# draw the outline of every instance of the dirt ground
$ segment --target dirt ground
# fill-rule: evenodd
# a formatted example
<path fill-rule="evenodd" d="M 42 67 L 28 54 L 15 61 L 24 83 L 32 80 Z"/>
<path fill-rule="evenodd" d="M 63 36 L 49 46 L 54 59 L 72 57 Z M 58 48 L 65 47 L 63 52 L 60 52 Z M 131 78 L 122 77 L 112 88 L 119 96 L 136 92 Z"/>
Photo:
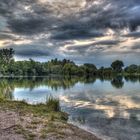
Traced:
<path fill-rule="evenodd" d="M 17 112 L 10 110 L 4 110 L 6 111 L 1 110 L 0 113 L 0 140 L 100 140 L 91 134 L 72 125 L 65 123 L 67 122 L 62 122 L 54 120 L 49 120 L 45 117 L 41 117 L 35 116 L 32 114 L 21 114 Z"/>

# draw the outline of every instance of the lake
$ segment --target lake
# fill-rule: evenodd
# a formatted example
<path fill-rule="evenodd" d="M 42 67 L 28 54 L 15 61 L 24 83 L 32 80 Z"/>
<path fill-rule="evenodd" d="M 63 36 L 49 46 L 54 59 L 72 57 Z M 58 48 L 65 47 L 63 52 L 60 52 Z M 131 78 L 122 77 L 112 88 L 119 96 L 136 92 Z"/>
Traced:
<path fill-rule="evenodd" d="M 90 78 L 89 77 L 85 78 L 71 77 L 67 78 L 61 77 L 27 78 L 16 78 L 12 79 L 8 78 L 0 80 L 0 95 L 12 100 L 23 100 L 31 104 L 45 103 L 47 99 L 51 96 L 60 99 L 61 105 L 62 110 L 69 114 L 69 122 L 95 134 L 103 139 L 108 140 L 140 140 L 140 77 L 128 76 L 130 77 L 123 77 L 119 76 L 114 78 L 110 77 Z"/>

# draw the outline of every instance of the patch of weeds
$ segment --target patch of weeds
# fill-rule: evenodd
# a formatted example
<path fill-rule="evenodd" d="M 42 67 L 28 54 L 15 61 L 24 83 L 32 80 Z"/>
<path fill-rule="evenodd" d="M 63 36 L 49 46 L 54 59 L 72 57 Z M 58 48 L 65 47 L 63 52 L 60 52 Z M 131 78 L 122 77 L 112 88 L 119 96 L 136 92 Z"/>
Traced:
<path fill-rule="evenodd" d="M 47 129 L 43 128 L 40 133 L 41 133 L 40 138 L 45 139 L 47 136 L 46 130 Z"/>
<path fill-rule="evenodd" d="M 27 125 L 26 128 L 29 129 L 36 129 L 38 127 L 34 125 Z"/>
<path fill-rule="evenodd" d="M 59 112 L 60 110 L 60 104 L 59 99 L 56 99 L 51 97 L 47 100 L 46 105 L 48 110 L 51 111 Z"/>
<path fill-rule="evenodd" d="M 40 117 L 50 117 L 50 120 L 55 120 L 55 119 L 67 121 L 68 117 L 67 113 L 61 112 L 59 100 L 57 99 L 49 98 L 49 100 L 45 103 L 47 104 L 40 104 L 34 105 L 30 105 L 22 101 L 22 102 L 15 101 L 1 100 L 0 101 L 0 105 L 3 110 L 6 109 L 8 109 L 18 112 L 20 116 L 26 116 L 28 114 L 32 114 L 33 116 Z"/>
<path fill-rule="evenodd" d="M 36 125 L 42 123 L 42 121 L 40 120 L 33 120 L 31 123 L 31 124 Z"/>
<path fill-rule="evenodd" d="M 50 121 L 54 121 L 55 120 L 55 116 L 52 114 L 50 114 L 48 120 Z"/>
<path fill-rule="evenodd" d="M 24 135 L 22 136 L 27 140 L 33 140 L 36 136 L 36 135 L 29 131 L 25 129 L 20 125 L 17 125 L 15 129 L 15 132 L 18 134 Z"/>

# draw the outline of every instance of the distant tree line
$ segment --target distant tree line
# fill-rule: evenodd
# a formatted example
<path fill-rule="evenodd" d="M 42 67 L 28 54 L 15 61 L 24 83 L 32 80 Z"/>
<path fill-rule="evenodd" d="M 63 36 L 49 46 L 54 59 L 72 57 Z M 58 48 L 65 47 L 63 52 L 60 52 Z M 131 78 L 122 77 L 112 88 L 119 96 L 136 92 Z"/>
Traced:
<path fill-rule="evenodd" d="M 37 62 L 31 59 L 30 59 L 27 61 L 15 61 L 13 55 L 14 57 L 14 51 L 11 47 L 10 49 L 1 49 L 0 52 L 0 76 L 41 76 L 53 74 L 58 75 L 66 75 L 70 76 L 74 75 L 79 76 L 102 76 L 121 75 L 139 75 L 140 73 L 140 65 L 137 65 L 133 64 L 129 66 L 125 67 L 123 62 L 119 60 L 113 61 L 110 67 L 104 67 L 98 68 L 93 64 L 86 63 L 82 65 L 77 65 L 72 61 L 66 59 L 60 60 L 57 59 L 57 58 L 50 60 L 52 61 L 44 62 Z"/>

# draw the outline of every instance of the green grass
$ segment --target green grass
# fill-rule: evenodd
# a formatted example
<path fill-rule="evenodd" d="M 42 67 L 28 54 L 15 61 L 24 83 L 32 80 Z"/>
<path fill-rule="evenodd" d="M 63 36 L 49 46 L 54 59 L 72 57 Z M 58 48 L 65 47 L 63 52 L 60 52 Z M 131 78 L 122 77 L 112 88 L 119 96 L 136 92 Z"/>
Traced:
<path fill-rule="evenodd" d="M 37 117 L 39 116 L 43 116 L 49 118 L 51 119 L 49 120 L 57 120 L 55 119 L 61 120 L 65 120 L 65 122 L 68 118 L 68 115 L 65 113 L 61 111 L 59 101 L 58 99 L 50 99 L 45 103 L 47 104 L 42 104 L 32 105 L 25 103 L 27 102 L 21 101 L 12 101 L 8 100 L 0 99 L 0 109 L 9 109 L 15 111 L 16 111 L 21 115 L 23 116 L 27 114 L 32 114 Z"/>
<path fill-rule="evenodd" d="M 17 125 L 15 129 L 15 132 L 18 134 L 22 134 L 26 140 L 35 140 L 33 139 L 37 136 L 34 134 L 30 131 L 24 129 L 21 125 Z"/>
<path fill-rule="evenodd" d="M 46 138 L 47 134 L 52 134 L 56 136 L 58 138 L 63 138 L 65 136 L 65 132 L 64 132 L 61 130 L 66 128 L 66 127 L 59 124 L 56 124 L 50 121 L 49 123 L 48 121 L 47 127 L 42 129 L 41 131 L 41 135 L 40 138 Z"/>
<path fill-rule="evenodd" d="M 7 111 L 12 111 L 18 113 L 20 117 L 21 124 L 17 123 L 14 129 L 16 134 L 20 134 L 21 135 L 27 140 L 33 140 L 38 136 L 40 136 L 40 138 L 46 138 L 47 134 L 51 133 L 57 135 L 58 137 L 62 137 L 63 135 L 58 131 L 62 130 L 57 126 L 59 125 L 53 125 L 57 122 L 64 124 L 65 124 L 68 118 L 68 114 L 65 113 L 61 111 L 60 104 L 59 100 L 57 99 L 49 98 L 46 104 L 42 104 L 32 105 L 25 103 L 27 102 L 21 101 L 15 101 L 7 100 L 3 98 L 0 98 L 0 110 Z M 36 134 L 36 129 L 38 129 L 38 125 L 39 125 L 43 128 L 37 133 Z M 32 116 L 31 122 L 29 121 L 28 123 L 27 120 L 28 116 Z M 25 126 L 23 125 L 22 124 L 22 123 L 26 125 Z"/>
<path fill-rule="evenodd" d="M 62 109 L 60 109 L 60 104 L 59 99 L 54 99 L 56 98 L 49 97 L 49 98 L 46 103 L 46 105 L 49 111 L 53 111 L 58 112 Z"/>

